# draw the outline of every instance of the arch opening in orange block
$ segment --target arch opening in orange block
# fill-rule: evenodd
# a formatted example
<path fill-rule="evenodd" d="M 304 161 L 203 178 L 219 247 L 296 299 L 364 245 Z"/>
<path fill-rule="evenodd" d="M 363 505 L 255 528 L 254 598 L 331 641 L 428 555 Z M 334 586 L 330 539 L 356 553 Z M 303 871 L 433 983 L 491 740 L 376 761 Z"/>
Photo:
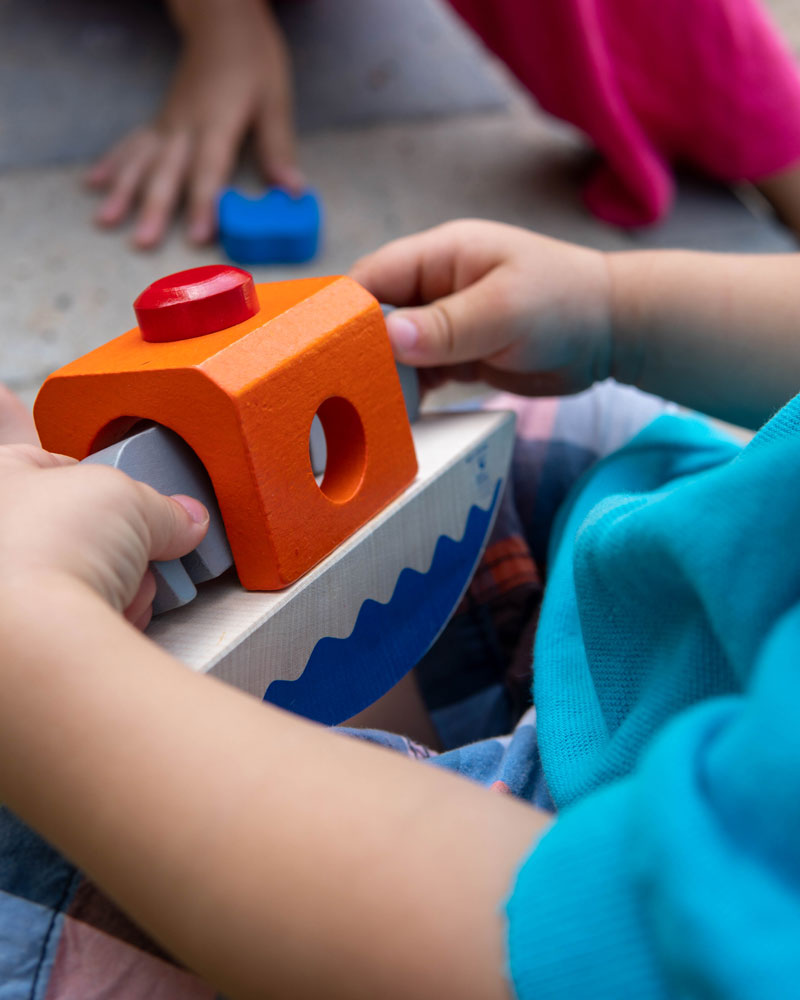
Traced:
<path fill-rule="evenodd" d="M 88 450 L 89 454 L 102 450 L 115 444 L 139 429 L 138 425 L 151 422 L 144 418 L 136 416 L 122 416 L 112 420 L 97 431 Z"/>

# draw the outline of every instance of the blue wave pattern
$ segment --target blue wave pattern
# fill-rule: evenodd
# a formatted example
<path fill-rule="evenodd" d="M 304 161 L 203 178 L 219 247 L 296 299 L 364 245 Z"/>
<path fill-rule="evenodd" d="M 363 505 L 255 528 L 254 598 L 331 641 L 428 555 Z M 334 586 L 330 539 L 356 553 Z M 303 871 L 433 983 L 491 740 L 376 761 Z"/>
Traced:
<path fill-rule="evenodd" d="M 263 700 L 328 725 L 344 721 L 374 702 L 406 674 L 428 650 L 450 617 L 480 557 L 499 496 L 502 480 L 498 479 L 487 511 L 475 505 L 470 508 L 464 533 L 459 542 L 443 534 L 437 541 L 429 570 L 425 573 L 406 567 L 400 573 L 393 593 L 386 605 L 368 598 L 360 608 L 352 633 L 346 638 L 324 637 L 317 642 L 301 675 L 295 681 L 277 680 L 269 684 Z"/>

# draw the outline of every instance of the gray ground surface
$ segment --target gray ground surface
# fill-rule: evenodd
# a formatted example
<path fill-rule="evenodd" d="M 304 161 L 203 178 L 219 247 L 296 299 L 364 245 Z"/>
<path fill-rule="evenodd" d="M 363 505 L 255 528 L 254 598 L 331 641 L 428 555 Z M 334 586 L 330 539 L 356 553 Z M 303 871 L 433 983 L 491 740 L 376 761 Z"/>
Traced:
<path fill-rule="evenodd" d="M 123 132 L 147 120 L 157 108 L 175 60 L 179 41 L 159 0 L 0 0 L 0 168 L 74 162 L 98 155 Z M 275 4 L 292 49 L 295 77 L 297 121 L 301 131 L 358 126 L 380 121 L 426 117 L 501 108 L 509 96 L 500 75 L 477 56 L 478 44 L 443 2 L 428 0 L 285 0 Z"/>
<path fill-rule="evenodd" d="M 257 270 L 257 280 L 344 271 L 355 258 L 389 238 L 463 215 L 501 219 L 597 247 L 672 246 L 767 252 L 795 249 L 794 241 L 753 201 L 695 179 L 684 179 L 674 213 L 662 227 L 632 234 L 614 230 L 589 217 L 580 200 L 580 181 L 587 167 L 587 152 L 581 137 L 535 110 L 453 21 L 436 10 L 434 0 L 299 0 L 289 15 L 306 85 L 300 96 L 309 108 L 301 141 L 302 164 L 323 196 L 327 214 L 324 253 L 308 268 Z M 162 33 L 146 52 L 121 41 L 131 29 L 133 5 L 113 5 L 87 0 L 65 3 L 0 0 L 0 94 L 0 163 L 28 164 L 0 171 L 0 377 L 30 401 L 48 372 L 133 325 L 132 300 L 150 281 L 164 273 L 221 259 L 215 249 L 196 251 L 185 245 L 178 225 L 165 246 L 150 255 L 128 249 L 125 232 L 103 233 L 89 225 L 94 199 L 80 187 L 80 165 L 62 162 L 83 158 L 122 128 L 122 109 L 99 99 L 91 128 L 75 132 L 57 156 L 35 143 L 63 134 L 70 82 L 84 86 L 92 47 L 107 54 L 96 64 L 134 80 L 141 93 L 124 106 L 127 115 L 151 105 L 163 85 L 170 49 L 168 35 Z M 336 30 L 345 30 L 348 15 L 372 2 L 376 10 L 404 11 L 381 36 L 378 13 L 368 19 L 361 54 L 375 55 L 370 39 L 381 41 L 383 64 L 350 60 L 347 107 L 313 97 L 330 89 L 331 63 L 308 55 Z M 25 34 L 14 16 L 34 8 L 53 12 L 52 28 L 66 40 L 59 74 L 54 77 L 44 36 L 31 51 L 18 44 Z M 17 103 L 36 124 L 29 144 L 8 113 L 7 81 L 13 77 Z M 308 20 L 316 9 L 321 21 Z"/>

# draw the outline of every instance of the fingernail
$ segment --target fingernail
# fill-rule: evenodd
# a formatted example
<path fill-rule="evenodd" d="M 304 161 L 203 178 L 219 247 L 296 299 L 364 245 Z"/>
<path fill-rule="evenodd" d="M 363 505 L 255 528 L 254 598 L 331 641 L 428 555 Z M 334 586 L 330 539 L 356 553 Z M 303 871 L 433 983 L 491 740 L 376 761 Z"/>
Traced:
<path fill-rule="evenodd" d="M 195 499 L 184 495 L 173 495 L 172 499 L 185 509 L 194 523 L 201 524 L 205 524 L 209 519 L 209 514 L 205 506 Z"/>
<path fill-rule="evenodd" d="M 419 338 L 419 326 L 408 317 L 392 313 L 387 318 L 386 323 L 388 332 L 394 347 L 403 352 L 412 351 L 417 345 Z"/>

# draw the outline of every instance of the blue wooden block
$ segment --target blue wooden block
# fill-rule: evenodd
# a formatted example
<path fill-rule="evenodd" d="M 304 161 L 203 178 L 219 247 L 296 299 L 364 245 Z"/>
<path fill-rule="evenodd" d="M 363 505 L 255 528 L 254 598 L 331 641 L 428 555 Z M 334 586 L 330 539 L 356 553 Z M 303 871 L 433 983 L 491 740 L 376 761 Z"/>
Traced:
<path fill-rule="evenodd" d="M 227 189 L 220 198 L 218 209 L 219 237 L 225 252 L 234 262 L 245 264 L 293 264 L 307 262 L 315 256 L 318 250 L 322 212 L 316 194 L 310 190 L 297 197 L 279 188 L 270 188 L 263 196 L 251 198 L 233 189 Z"/>

